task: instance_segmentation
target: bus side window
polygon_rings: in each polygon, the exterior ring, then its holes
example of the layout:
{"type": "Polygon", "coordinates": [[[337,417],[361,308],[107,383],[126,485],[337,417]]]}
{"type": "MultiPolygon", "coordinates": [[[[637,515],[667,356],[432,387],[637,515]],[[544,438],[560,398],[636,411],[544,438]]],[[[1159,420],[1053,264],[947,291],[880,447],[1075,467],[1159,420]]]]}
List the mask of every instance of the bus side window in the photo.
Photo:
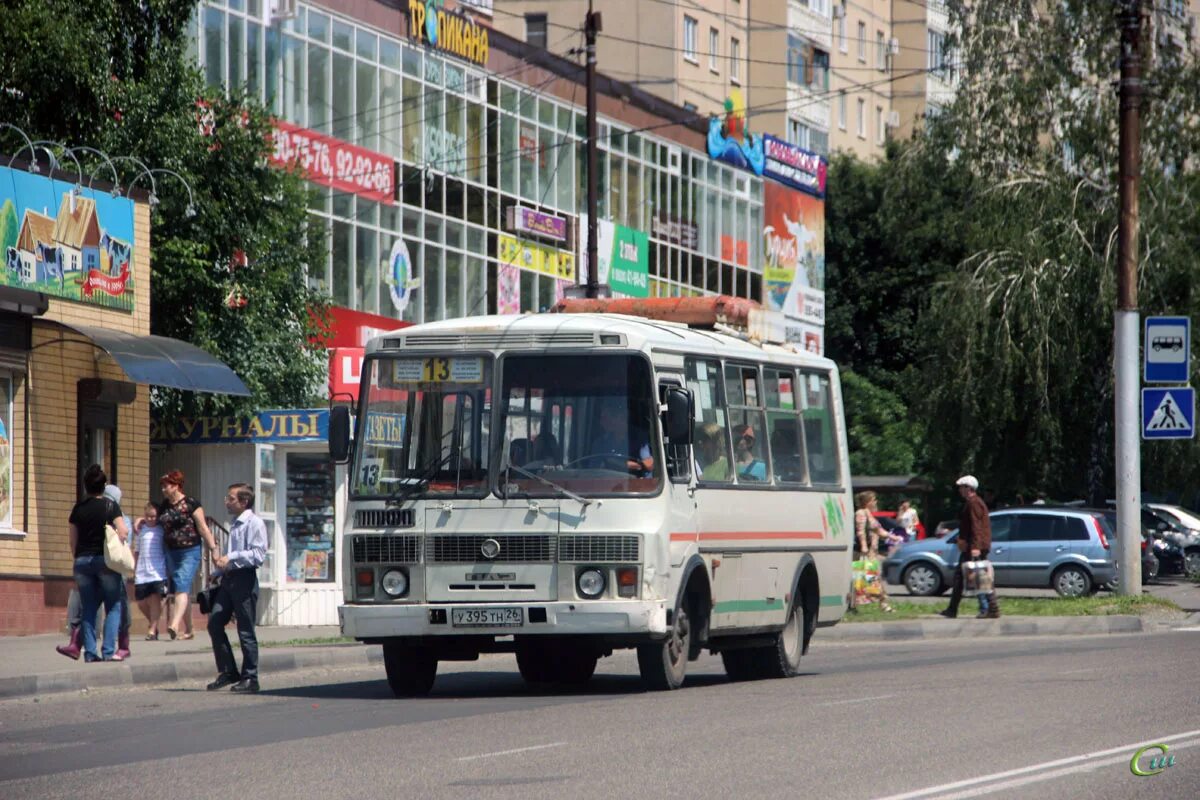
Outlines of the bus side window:
{"type": "Polygon", "coordinates": [[[739,484],[762,484],[770,481],[770,473],[767,451],[765,416],[763,408],[764,394],[760,389],[758,367],[751,365],[726,364],[725,374],[734,458],[733,465],[739,484]]]}
{"type": "Polygon", "coordinates": [[[732,480],[731,458],[728,428],[728,419],[724,402],[720,363],[714,360],[686,359],[686,384],[695,399],[695,430],[693,452],[698,482],[705,484],[729,484],[732,480]]]}
{"type": "Polygon", "coordinates": [[[800,373],[800,384],[798,388],[804,424],[804,440],[810,477],[814,484],[837,485],[840,481],[841,470],[838,459],[837,438],[832,404],[830,380],[828,374],[803,369],[800,373]]]}
{"type": "Polygon", "coordinates": [[[775,479],[777,483],[792,484],[807,484],[807,472],[800,413],[796,400],[794,374],[789,370],[764,368],[764,382],[767,412],[768,441],[775,479]]]}

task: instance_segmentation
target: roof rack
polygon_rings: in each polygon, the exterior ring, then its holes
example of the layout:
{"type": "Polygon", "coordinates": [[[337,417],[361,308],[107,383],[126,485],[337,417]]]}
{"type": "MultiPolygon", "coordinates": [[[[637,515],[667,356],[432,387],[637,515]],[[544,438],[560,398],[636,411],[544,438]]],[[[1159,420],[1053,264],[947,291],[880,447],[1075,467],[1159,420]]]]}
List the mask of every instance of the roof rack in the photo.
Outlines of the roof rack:
{"type": "Polygon", "coordinates": [[[725,295],[714,296],[654,298],[563,298],[551,309],[551,313],[577,313],[618,314],[658,321],[684,324],[691,328],[716,331],[757,345],[772,344],[800,351],[799,340],[788,335],[788,320],[782,313],[763,309],[759,303],[753,300],[725,295]]]}

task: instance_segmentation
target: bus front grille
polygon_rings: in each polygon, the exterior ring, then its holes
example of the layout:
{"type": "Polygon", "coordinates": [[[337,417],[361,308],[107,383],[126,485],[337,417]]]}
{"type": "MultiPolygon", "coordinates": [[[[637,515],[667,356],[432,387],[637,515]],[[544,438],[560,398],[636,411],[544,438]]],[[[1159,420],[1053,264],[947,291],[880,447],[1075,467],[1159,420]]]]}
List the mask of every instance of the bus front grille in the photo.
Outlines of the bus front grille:
{"type": "Polygon", "coordinates": [[[419,562],[419,537],[412,535],[390,536],[371,536],[357,535],[352,538],[352,559],[355,563],[372,564],[413,564],[419,562]]]}
{"type": "Polygon", "coordinates": [[[564,562],[619,563],[638,563],[640,559],[640,538],[634,535],[574,535],[559,537],[559,561],[564,562]]]}
{"type": "Polygon", "coordinates": [[[478,563],[490,561],[505,563],[542,563],[555,561],[554,535],[433,535],[426,537],[425,559],[427,563],[478,563]],[[491,543],[486,550],[490,553],[494,551],[494,557],[486,557],[484,545],[491,542],[499,545],[497,551],[491,543]]]}
{"type": "Polygon", "coordinates": [[[415,517],[413,509],[402,509],[391,508],[387,509],[360,509],[355,512],[355,527],[364,528],[412,528],[415,524],[415,517]]]}

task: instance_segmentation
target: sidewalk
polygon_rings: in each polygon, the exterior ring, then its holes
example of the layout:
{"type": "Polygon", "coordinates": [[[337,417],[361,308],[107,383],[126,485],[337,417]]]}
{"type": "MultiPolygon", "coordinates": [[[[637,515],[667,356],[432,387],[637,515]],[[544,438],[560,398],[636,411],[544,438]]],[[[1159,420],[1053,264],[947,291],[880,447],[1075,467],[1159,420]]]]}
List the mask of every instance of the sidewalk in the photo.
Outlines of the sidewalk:
{"type": "MultiPolygon", "coordinates": [[[[104,687],[175,683],[191,684],[199,689],[217,674],[207,632],[198,626],[193,641],[145,641],[138,637],[131,642],[132,657],[121,663],[72,661],[53,649],[67,640],[65,634],[0,638],[0,700],[104,687]]],[[[1134,616],[1006,617],[999,620],[978,620],[971,618],[849,623],[818,629],[814,635],[816,643],[919,640],[1021,636],[1052,636],[1157,633],[1180,627],[1200,627],[1200,613],[1193,613],[1185,619],[1166,623],[1134,616]]],[[[314,627],[259,627],[260,650],[260,669],[263,675],[301,669],[382,665],[381,647],[354,643],[284,644],[309,639],[329,639],[341,635],[336,626],[314,627]]],[[[230,639],[236,644],[236,634],[231,626],[230,639]]]]}
{"type": "MultiPolygon", "coordinates": [[[[194,639],[187,641],[147,641],[136,635],[131,641],[132,658],[122,662],[85,663],[82,659],[74,661],[57,653],[54,646],[67,643],[66,635],[42,635],[22,637],[0,637],[0,699],[82,690],[90,688],[168,683],[190,683],[200,687],[216,676],[216,669],[208,633],[201,625],[197,625],[194,639]]],[[[283,645],[298,640],[340,637],[337,626],[265,627],[256,629],[260,645],[259,669],[264,675],[291,670],[327,667],[361,666],[382,661],[381,648],[352,642],[339,643],[283,645]]],[[[231,625],[228,632],[240,663],[236,631],[231,625]]]]}

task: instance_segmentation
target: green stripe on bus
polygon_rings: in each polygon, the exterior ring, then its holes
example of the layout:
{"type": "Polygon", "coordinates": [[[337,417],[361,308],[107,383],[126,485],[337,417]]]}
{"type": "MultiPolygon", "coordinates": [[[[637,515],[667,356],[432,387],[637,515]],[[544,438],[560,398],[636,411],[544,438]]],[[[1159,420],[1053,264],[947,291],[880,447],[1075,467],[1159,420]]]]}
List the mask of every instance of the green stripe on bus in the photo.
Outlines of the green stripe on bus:
{"type": "Polygon", "coordinates": [[[820,600],[820,605],[825,606],[839,606],[845,603],[845,598],[840,595],[823,595],[820,600]]]}
{"type": "Polygon", "coordinates": [[[779,610],[783,610],[784,606],[782,598],[773,600],[744,600],[717,602],[712,610],[717,613],[756,612],[779,610]]]}

